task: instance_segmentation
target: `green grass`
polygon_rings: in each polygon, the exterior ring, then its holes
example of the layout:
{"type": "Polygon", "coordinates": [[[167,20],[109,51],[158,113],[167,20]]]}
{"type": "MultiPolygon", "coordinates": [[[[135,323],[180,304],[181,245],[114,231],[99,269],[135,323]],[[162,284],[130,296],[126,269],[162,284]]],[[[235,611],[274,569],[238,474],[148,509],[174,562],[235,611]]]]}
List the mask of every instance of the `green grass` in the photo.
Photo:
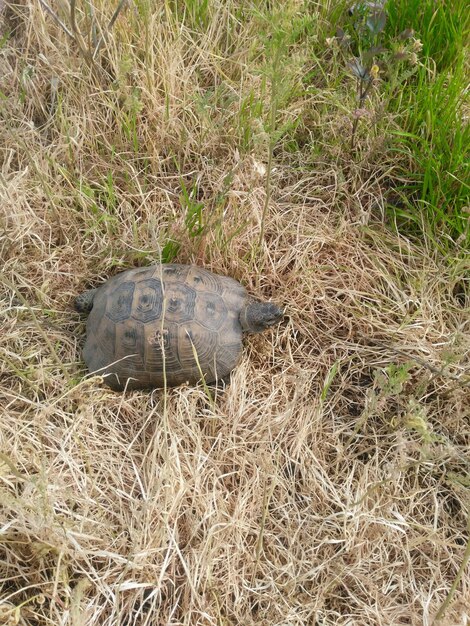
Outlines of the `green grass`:
{"type": "Polygon", "coordinates": [[[469,25],[470,21],[468,7],[468,3],[464,0],[453,0],[452,2],[427,0],[392,0],[387,5],[389,21],[388,29],[390,33],[397,34],[408,28],[415,30],[416,37],[420,38],[423,44],[423,56],[432,58],[436,64],[437,71],[441,72],[453,68],[458,61],[464,54],[464,49],[468,44],[469,25]]]}
{"type": "Polygon", "coordinates": [[[470,138],[468,119],[465,112],[469,104],[466,93],[468,80],[468,39],[470,20],[469,4],[463,0],[448,2],[394,0],[389,3],[389,33],[395,35],[407,28],[412,28],[423,44],[422,59],[416,74],[390,102],[389,109],[399,114],[401,129],[394,134],[391,150],[407,157],[396,171],[402,182],[399,189],[405,209],[397,212],[404,230],[418,231],[424,227],[437,243],[445,248],[460,237],[466,245],[470,244],[469,215],[469,174],[468,165],[470,138]]]}
{"type": "MultiPolygon", "coordinates": [[[[369,153],[372,140],[381,137],[381,154],[374,154],[374,169],[379,172],[381,163],[387,167],[387,185],[393,190],[387,210],[401,232],[409,236],[428,239],[443,252],[470,245],[469,212],[469,154],[470,136],[468,120],[468,53],[470,14],[466,0],[450,2],[390,0],[385,6],[386,18],[384,31],[374,35],[365,25],[368,13],[348,16],[346,4],[337,3],[330,11],[328,36],[333,36],[341,27],[350,38],[349,48],[336,46],[333,57],[321,57],[321,48],[316,40],[311,57],[317,56],[317,62],[308,78],[310,84],[321,83],[322,68],[326,70],[323,93],[333,90],[335,95],[327,101],[330,108],[340,101],[345,109],[366,108],[375,119],[373,123],[355,122],[358,132],[356,154],[351,155],[352,162],[359,163],[369,153]],[[365,101],[358,102],[355,96],[357,78],[341,79],[338,63],[346,64],[354,56],[360,58],[365,68],[370,68],[374,62],[380,65],[380,80],[365,101]],[[400,35],[408,30],[413,35],[406,40],[400,35]],[[397,55],[404,52],[404,60],[397,60],[397,55]]],[[[343,143],[343,152],[349,152],[346,139],[343,143]]],[[[348,169],[347,156],[343,159],[348,169]]],[[[363,89],[369,84],[364,80],[363,89]]]]}

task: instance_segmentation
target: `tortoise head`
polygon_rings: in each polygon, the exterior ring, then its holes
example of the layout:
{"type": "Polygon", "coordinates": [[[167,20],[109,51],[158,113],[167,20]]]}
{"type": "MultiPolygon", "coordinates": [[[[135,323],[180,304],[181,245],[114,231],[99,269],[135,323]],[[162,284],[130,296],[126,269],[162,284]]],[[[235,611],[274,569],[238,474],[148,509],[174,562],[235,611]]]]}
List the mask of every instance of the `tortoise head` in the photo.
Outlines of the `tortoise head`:
{"type": "Polygon", "coordinates": [[[270,327],[279,323],[283,318],[284,314],[284,310],[274,303],[268,302],[263,302],[255,300],[249,300],[240,313],[240,321],[243,331],[249,333],[259,333],[270,327]]]}

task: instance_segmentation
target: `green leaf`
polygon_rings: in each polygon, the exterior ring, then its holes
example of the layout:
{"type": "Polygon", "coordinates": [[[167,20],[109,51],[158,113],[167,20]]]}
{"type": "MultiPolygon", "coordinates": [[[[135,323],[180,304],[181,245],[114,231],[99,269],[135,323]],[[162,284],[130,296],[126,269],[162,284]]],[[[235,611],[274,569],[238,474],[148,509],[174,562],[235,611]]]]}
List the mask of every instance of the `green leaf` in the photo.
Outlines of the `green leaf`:
{"type": "Polygon", "coordinates": [[[361,80],[365,80],[369,78],[369,74],[367,69],[363,66],[359,58],[355,57],[353,59],[347,62],[347,66],[353,74],[355,76],[361,80]]]}
{"type": "Polygon", "coordinates": [[[386,12],[383,10],[378,10],[380,11],[375,11],[371,13],[367,19],[366,24],[370,31],[373,35],[377,35],[382,32],[385,27],[387,18],[386,12]]]}

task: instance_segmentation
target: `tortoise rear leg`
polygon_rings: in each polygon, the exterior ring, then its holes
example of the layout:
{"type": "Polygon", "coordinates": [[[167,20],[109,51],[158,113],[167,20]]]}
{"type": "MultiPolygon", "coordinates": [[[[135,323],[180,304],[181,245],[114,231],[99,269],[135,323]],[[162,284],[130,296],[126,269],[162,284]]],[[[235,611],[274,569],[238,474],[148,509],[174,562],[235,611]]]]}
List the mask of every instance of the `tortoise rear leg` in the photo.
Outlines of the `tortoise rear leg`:
{"type": "Polygon", "coordinates": [[[74,302],[75,309],[80,313],[88,313],[92,310],[94,297],[98,289],[92,289],[84,292],[77,296],[74,302]]]}
{"type": "Polygon", "coordinates": [[[223,389],[229,386],[231,382],[231,373],[228,374],[222,377],[218,378],[217,382],[218,386],[219,386],[223,389]]]}
{"type": "Polygon", "coordinates": [[[222,392],[226,390],[231,382],[231,373],[230,373],[222,377],[219,377],[214,381],[208,384],[209,389],[218,392],[222,392]]]}

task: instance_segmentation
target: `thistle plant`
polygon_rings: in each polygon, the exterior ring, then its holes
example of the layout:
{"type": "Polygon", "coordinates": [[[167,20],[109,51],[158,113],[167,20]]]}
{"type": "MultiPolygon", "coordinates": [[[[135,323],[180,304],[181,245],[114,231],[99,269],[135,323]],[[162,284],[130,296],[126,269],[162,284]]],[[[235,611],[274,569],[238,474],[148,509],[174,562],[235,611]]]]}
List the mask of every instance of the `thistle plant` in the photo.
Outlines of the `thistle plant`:
{"type": "Polygon", "coordinates": [[[390,96],[395,92],[397,87],[414,73],[419,62],[418,54],[422,47],[421,41],[414,38],[414,32],[410,29],[406,29],[397,38],[386,41],[384,35],[387,22],[386,0],[374,2],[358,2],[349,9],[349,19],[343,28],[338,28],[335,37],[325,40],[329,47],[339,47],[349,73],[355,78],[357,95],[356,106],[352,114],[351,149],[355,149],[357,130],[360,119],[369,115],[369,111],[364,107],[373,87],[381,82],[390,96]],[[411,64],[411,69],[403,70],[403,63],[411,64]]]}

